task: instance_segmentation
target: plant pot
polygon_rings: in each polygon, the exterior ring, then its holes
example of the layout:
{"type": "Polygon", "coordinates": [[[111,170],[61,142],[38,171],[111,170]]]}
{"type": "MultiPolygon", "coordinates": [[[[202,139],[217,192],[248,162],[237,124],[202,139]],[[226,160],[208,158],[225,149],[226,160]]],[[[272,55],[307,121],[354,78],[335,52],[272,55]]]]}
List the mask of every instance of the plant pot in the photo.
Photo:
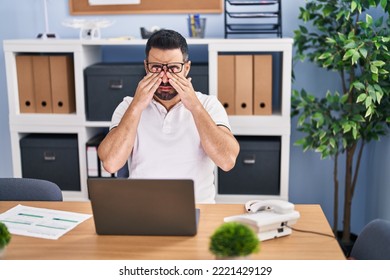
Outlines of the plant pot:
{"type": "Polygon", "coordinates": [[[216,260],[247,260],[251,258],[251,256],[249,255],[245,256],[224,256],[226,257],[222,256],[216,256],[216,260]]]}
{"type": "Polygon", "coordinates": [[[341,231],[337,231],[337,240],[345,256],[348,258],[352,249],[353,246],[357,238],[357,235],[352,233],[350,235],[350,240],[351,241],[347,242],[342,241],[342,236],[343,232],[341,231]]]}
{"type": "Polygon", "coordinates": [[[4,248],[0,248],[0,259],[3,259],[5,256],[6,251],[6,247],[2,247],[4,248]]]}

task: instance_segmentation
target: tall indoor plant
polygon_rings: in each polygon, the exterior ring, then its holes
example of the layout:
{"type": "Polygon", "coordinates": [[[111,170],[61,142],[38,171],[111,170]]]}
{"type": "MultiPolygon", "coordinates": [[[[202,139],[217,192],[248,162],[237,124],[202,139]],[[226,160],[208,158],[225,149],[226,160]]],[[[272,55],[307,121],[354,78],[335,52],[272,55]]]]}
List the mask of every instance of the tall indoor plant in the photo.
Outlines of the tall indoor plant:
{"type": "Polygon", "coordinates": [[[333,179],[334,183],[334,220],[333,229],[336,234],[338,222],[339,187],[338,172],[339,156],[345,154],[345,160],[343,218],[343,226],[342,243],[350,242],[351,225],[351,207],[359,172],[359,168],[364,147],[372,140],[378,140],[380,136],[387,134],[390,121],[390,82],[389,78],[390,66],[390,38],[389,17],[390,1],[384,0],[307,0],[305,7],[301,7],[299,18],[305,23],[295,31],[294,42],[296,49],[296,58],[303,60],[307,58],[319,66],[329,70],[338,72],[340,79],[334,83],[340,83],[341,92],[318,92],[313,96],[303,89],[293,91],[292,104],[292,116],[298,116],[298,130],[304,133],[304,137],[295,143],[305,150],[310,149],[320,153],[322,158],[332,157],[334,161],[333,179]]]}

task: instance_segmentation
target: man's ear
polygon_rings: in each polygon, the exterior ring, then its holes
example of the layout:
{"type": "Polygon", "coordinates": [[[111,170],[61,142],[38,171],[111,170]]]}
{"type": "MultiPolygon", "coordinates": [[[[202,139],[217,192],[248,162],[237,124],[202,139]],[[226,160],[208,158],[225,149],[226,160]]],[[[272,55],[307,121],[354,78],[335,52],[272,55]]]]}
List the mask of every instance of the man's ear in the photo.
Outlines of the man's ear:
{"type": "Polygon", "coordinates": [[[191,65],[191,61],[188,61],[185,65],[185,70],[184,68],[185,72],[185,77],[187,77],[190,71],[191,65]]]}

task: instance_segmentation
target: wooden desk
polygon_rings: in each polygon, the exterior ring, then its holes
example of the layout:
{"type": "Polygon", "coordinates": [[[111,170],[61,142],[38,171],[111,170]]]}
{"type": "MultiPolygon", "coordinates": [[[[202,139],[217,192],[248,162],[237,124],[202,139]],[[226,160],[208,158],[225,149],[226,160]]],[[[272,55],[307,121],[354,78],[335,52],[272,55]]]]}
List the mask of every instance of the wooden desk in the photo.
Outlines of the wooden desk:
{"type": "MultiPolygon", "coordinates": [[[[217,227],[223,223],[224,216],[236,215],[244,212],[243,206],[236,204],[214,204],[212,205],[198,205],[201,211],[198,233],[195,237],[131,236],[98,236],[95,232],[93,217],[87,220],[68,233],[57,240],[51,240],[14,235],[6,251],[6,259],[16,259],[20,260],[37,259],[77,260],[86,259],[91,260],[106,259],[169,260],[178,259],[189,260],[198,259],[203,260],[215,258],[208,250],[209,238],[217,227]]],[[[313,234],[294,231],[288,236],[262,242],[260,252],[252,256],[252,259],[284,260],[295,259],[346,259],[335,238],[313,234]]],[[[298,229],[310,230],[324,233],[332,234],[331,229],[319,205],[297,205],[296,209],[300,212],[301,217],[294,227],[298,229]]],[[[22,205],[92,214],[90,202],[20,202],[22,205]]],[[[18,202],[0,202],[0,209],[1,213],[19,204],[18,202]]]]}

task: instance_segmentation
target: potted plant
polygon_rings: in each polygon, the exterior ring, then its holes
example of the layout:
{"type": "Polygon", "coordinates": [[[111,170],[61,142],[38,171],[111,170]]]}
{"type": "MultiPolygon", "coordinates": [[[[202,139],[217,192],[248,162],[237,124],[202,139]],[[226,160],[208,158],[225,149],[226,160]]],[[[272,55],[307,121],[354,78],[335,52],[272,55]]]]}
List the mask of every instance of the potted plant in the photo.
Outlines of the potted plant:
{"type": "Polygon", "coordinates": [[[343,212],[343,224],[341,244],[347,244],[351,242],[351,207],[359,172],[359,168],[364,148],[368,142],[377,140],[382,136],[387,134],[390,121],[390,82],[389,78],[390,66],[390,38],[389,17],[390,1],[384,0],[309,0],[300,10],[299,18],[304,21],[305,25],[301,25],[294,33],[294,45],[296,49],[296,58],[303,60],[307,58],[319,66],[338,73],[341,91],[317,93],[313,96],[303,89],[299,91],[294,89],[292,99],[292,116],[298,116],[297,126],[299,131],[303,132],[304,136],[294,144],[302,146],[303,150],[313,150],[320,153],[322,158],[332,157],[334,164],[333,174],[334,190],[334,208],[333,229],[336,235],[338,223],[339,187],[338,171],[339,159],[341,155],[345,155],[344,193],[343,212]]]}
{"type": "Polygon", "coordinates": [[[11,240],[11,236],[8,230],[8,229],[4,223],[0,222],[0,256],[1,258],[4,253],[4,251],[6,247],[10,241],[11,240]]]}
{"type": "Polygon", "coordinates": [[[260,247],[260,242],[255,232],[250,228],[246,225],[236,222],[228,222],[221,225],[213,234],[210,239],[210,243],[209,248],[212,253],[219,259],[234,259],[247,258],[250,254],[258,252],[260,247]]]}

